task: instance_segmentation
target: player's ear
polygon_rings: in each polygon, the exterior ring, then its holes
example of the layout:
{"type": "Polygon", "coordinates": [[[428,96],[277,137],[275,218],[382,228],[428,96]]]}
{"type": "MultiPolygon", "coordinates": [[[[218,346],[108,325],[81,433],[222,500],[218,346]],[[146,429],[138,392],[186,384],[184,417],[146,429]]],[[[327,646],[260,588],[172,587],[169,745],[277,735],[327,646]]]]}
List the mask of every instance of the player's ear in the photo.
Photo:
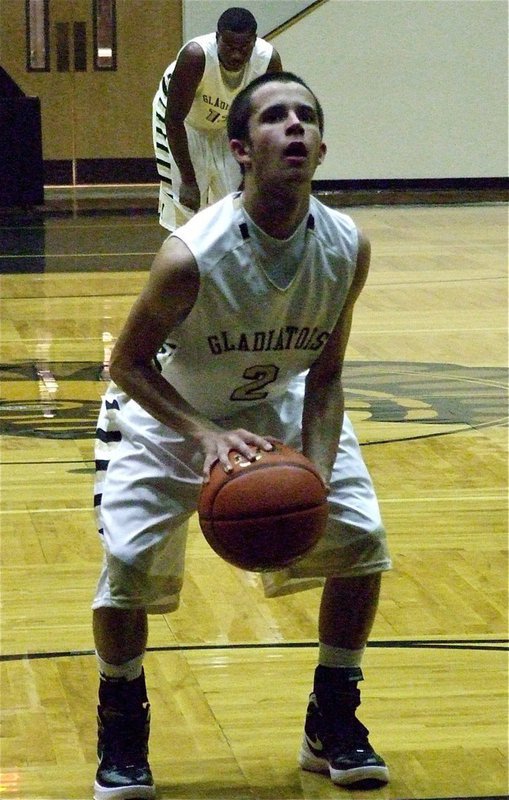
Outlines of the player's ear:
{"type": "Polygon", "coordinates": [[[325,158],[327,150],[327,145],[323,142],[321,142],[318,157],[318,164],[322,164],[325,158]]]}
{"type": "Polygon", "coordinates": [[[249,143],[243,140],[239,139],[231,139],[229,143],[230,144],[230,148],[235,158],[239,164],[246,166],[251,160],[251,151],[249,143]]]}

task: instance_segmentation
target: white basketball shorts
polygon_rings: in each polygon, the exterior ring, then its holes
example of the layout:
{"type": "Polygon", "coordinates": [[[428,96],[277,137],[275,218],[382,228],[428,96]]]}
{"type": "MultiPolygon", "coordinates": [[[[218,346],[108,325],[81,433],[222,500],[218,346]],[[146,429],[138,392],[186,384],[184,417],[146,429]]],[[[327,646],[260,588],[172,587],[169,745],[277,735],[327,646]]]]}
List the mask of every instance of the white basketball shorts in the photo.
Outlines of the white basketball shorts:
{"type": "MultiPolygon", "coordinates": [[[[112,385],[103,399],[97,431],[95,504],[105,557],[93,607],[146,608],[149,613],[164,613],[177,609],[184,576],[184,565],[188,519],[195,512],[201,483],[202,455],[194,442],[161,424],[112,385]]],[[[329,498],[330,513],[326,533],[310,553],[285,570],[261,575],[266,596],[275,596],[320,585],[327,576],[356,576],[384,571],[392,567],[376,495],[350,421],[346,415],[331,479],[329,498]]],[[[300,427],[305,378],[299,375],[283,396],[269,403],[250,408],[217,422],[227,428],[244,428],[263,435],[271,435],[297,448],[301,448],[300,427]]]]}
{"type": "MultiPolygon", "coordinates": [[[[208,133],[186,126],[189,150],[200,192],[200,209],[221,199],[230,193],[239,190],[242,178],[240,168],[232,155],[225,131],[216,133],[208,133]]],[[[171,231],[185,223],[193,216],[193,212],[179,202],[181,178],[180,172],[168,147],[167,164],[157,164],[161,178],[159,198],[159,220],[161,225],[171,231]]]]}

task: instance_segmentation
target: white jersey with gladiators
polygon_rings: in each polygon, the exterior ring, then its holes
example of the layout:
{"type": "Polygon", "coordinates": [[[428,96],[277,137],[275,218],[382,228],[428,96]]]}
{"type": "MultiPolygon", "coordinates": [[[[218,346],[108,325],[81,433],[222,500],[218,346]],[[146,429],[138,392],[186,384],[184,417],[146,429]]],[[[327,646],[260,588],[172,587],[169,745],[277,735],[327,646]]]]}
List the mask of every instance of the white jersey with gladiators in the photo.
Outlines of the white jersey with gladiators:
{"type": "Polygon", "coordinates": [[[196,301],[189,315],[170,335],[159,359],[163,375],[191,405],[209,417],[218,419],[230,416],[244,408],[270,400],[282,394],[292,378],[310,367],[320,354],[341,313],[355,271],[358,248],[358,231],[349,216],[328,208],[312,197],[306,221],[305,236],[301,258],[288,285],[283,289],[275,283],[263,265],[259,240],[254,247],[252,237],[256,235],[246,219],[240,195],[229,196],[201,212],[173,234],[185,243],[195,258],[200,274],[200,287],[196,301]]]}
{"type": "MultiPolygon", "coordinates": [[[[191,39],[190,41],[198,44],[203,50],[205,55],[205,63],[203,75],[190,110],[186,118],[186,124],[198,130],[210,132],[225,130],[228,111],[235,96],[252,80],[266,72],[273,53],[273,46],[257,36],[251,56],[239,80],[234,87],[228,87],[228,73],[222,71],[218,56],[216,37],[214,32],[191,39]]],[[[161,81],[156,98],[159,102],[163,120],[166,107],[166,98],[169,80],[173,72],[176,62],[172,62],[166,70],[161,81]]]]}

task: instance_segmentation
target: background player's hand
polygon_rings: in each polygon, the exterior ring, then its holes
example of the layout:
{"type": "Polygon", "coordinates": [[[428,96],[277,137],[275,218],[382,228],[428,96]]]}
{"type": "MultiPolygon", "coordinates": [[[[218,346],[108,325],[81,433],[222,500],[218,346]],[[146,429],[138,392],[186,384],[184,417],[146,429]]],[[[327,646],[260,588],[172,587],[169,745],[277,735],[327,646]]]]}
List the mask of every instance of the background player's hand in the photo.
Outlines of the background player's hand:
{"type": "Polygon", "coordinates": [[[182,182],[180,187],[179,196],[179,202],[191,210],[197,212],[200,206],[200,190],[195,180],[191,182],[182,182]]]}
{"type": "Polygon", "coordinates": [[[203,476],[204,483],[208,482],[212,465],[218,460],[226,472],[232,469],[228,455],[232,450],[244,456],[250,460],[254,460],[257,448],[267,451],[273,450],[272,437],[263,437],[243,429],[236,429],[227,431],[208,431],[199,436],[199,442],[204,454],[203,476]]]}

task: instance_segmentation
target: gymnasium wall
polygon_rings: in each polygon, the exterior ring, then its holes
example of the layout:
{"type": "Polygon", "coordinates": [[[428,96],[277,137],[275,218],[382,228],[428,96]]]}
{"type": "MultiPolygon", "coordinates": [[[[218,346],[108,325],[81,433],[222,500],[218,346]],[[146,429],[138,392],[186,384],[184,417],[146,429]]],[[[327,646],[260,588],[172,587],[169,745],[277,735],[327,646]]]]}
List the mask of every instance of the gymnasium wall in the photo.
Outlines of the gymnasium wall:
{"type": "MultiPolygon", "coordinates": [[[[508,97],[507,60],[508,6],[504,0],[266,0],[234,0],[254,11],[262,35],[284,26],[270,37],[282,57],[284,66],[305,78],[321,99],[326,119],[327,158],[315,175],[318,181],[371,181],[425,179],[477,179],[502,178],[507,175],[508,149],[507,123],[508,97]],[[285,21],[297,15],[295,21],[285,26],[285,21]]],[[[164,68],[188,37],[213,30],[219,14],[233,3],[226,0],[117,0],[118,71],[98,74],[91,67],[91,0],[48,0],[51,14],[51,72],[26,71],[25,4],[22,0],[0,0],[0,63],[28,96],[40,97],[46,184],[75,181],[79,183],[157,181],[151,134],[151,101],[164,68]],[[88,21],[89,69],[85,72],[58,72],[55,68],[55,23],[67,19],[71,28],[75,19],[88,21]]]]}
{"type": "Polygon", "coordinates": [[[258,27],[258,35],[263,37],[295,16],[300,12],[314,5],[313,0],[237,0],[230,2],[226,0],[182,0],[182,24],[184,41],[207,32],[215,30],[216,24],[220,15],[231,6],[238,5],[251,11],[257,19],[258,27]]]}
{"type": "Polygon", "coordinates": [[[271,39],[283,58],[284,67],[302,76],[319,96],[325,112],[328,155],[315,176],[321,180],[472,178],[506,177],[508,164],[507,0],[327,0],[293,26],[271,39]]]}

